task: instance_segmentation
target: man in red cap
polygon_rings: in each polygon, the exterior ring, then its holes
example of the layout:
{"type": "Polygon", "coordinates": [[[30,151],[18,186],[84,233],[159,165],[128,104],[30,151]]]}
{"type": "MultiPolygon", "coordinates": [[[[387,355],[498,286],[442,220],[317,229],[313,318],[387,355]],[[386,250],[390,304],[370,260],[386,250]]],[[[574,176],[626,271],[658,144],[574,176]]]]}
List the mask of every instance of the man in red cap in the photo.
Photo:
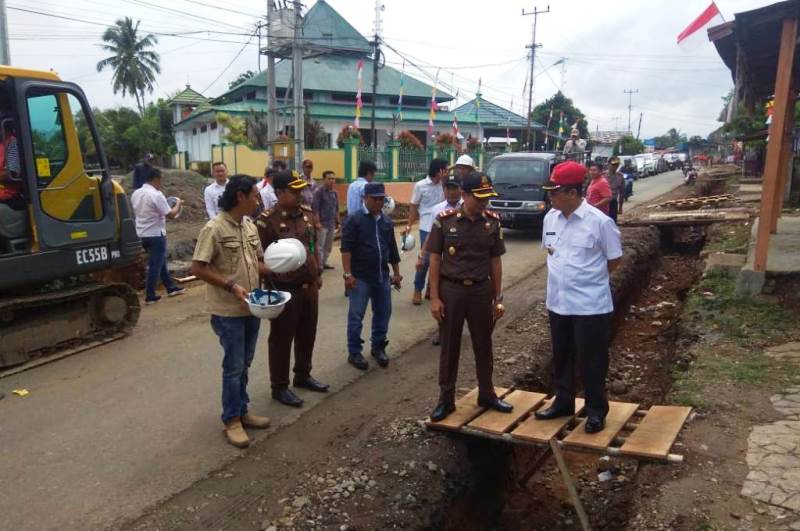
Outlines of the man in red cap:
{"type": "Polygon", "coordinates": [[[549,180],[542,188],[548,191],[552,207],[543,220],[542,246],[547,250],[548,277],[546,303],[549,314],[554,363],[555,398],[549,408],[535,412],[535,418],[543,420],[575,414],[575,385],[574,376],[576,359],[581,369],[581,378],[585,392],[586,433],[595,433],[604,429],[604,419],[608,411],[608,403],[605,393],[605,382],[608,369],[608,348],[610,337],[610,320],[613,309],[609,280],[609,275],[618,265],[622,255],[620,234],[614,221],[582,198],[582,187],[586,173],[586,167],[572,160],[556,165],[549,180]]]}

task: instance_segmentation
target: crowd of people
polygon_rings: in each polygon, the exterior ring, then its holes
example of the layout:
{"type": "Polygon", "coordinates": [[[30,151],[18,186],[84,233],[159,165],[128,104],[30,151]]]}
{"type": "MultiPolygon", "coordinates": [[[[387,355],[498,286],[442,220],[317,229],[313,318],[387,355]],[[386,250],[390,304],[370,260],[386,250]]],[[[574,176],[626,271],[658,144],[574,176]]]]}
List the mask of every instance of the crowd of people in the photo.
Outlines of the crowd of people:
{"type": "MultiPolygon", "coordinates": [[[[247,175],[229,175],[223,162],[212,164],[213,181],[203,192],[209,220],[199,234],[192,261],[192,273],[207,284],[207,304],[211,328],[222,348],[222,421],[227,441],[238,448],[250,445],[246,428],[266,428],[270,419],[249,412],[248,372],[255,355],[262,320],[251,314],[247,299],[255,289],[266,287],[291,294],[280,314],[271,321],[267,344],[272,398],[283,405],[302,408],[303,400],[294,389],[325,393],[330,387],[312,376],[323,271],[337,267],[329,262],[335,234],[340,231],[342,279],[349,304],[346,321],[347,362],[361,371],[369,368],[361,332],[368,304],[372,307],[369,356],[382,368],[391,362],[387,351],[392,310],[392,289],[400,290],[403,282],[393,220],[383,211],[387,196],[384,184],[375,181],[376,165],[370,160],[359,163],[358,178],[347,187],[346,216],[341,216],[334,172],[324,171],[321,182],[313,180],[313,161],[303,161],[301,173],[289,171],[283,161],[275,160],[259,181],[247,175]],[[272,243],[289,238],[300,241],[305,249],[305,262],[291,272],[277,273],[265,264],[265,251],[272,243]]],[[[469,326],[477,376],[480,406],[508,413],[514,407],[494,394],[492,336],[496,321],[503,317],[502,258],[506,250],[499,216],[487,208],[490,198],[498,196],[488,175],[476,169],[472,158],[463,154],[451,168],[444,159],[431,160],[427,177],[414,185],[407,225],[399,232],[404,245],[417,223],[420,244],[411,303],[419,306],[425,298],[440,329],[432,341],[440,347],[439,398],[429,417],[439,422],[455,410],[455,394],[464,322],[469,326]]],[[[587,167],[572,160],[556,165],[546,186],[553,207],[544,218],[542,244],[548,255],[547,305],[554,348],[555,398],[551,406],[535,415],[542,419],[575,414],[575,364],[579,362],[586,395],[587,432],[602,431],[608,407],[604,389],[608,362],[608,333],[612,304],[608,277],[622,256],[617,226],[609,216],[620,211],[623,199],[614,190],[616,166],[611,164],[604,177],[599,166],[592,166],[586,189],[587,167]]],[[[142,183],[131,197],[138,231],[148,255],[146,303],[159,301],[155,291],[160,278],[169,296],[184,292],[173,283],[166,267],[166,220],[180,213],[180,200],[171,205],[161,191],[161,172],[145,160],[139,171],[142,183]]]]}

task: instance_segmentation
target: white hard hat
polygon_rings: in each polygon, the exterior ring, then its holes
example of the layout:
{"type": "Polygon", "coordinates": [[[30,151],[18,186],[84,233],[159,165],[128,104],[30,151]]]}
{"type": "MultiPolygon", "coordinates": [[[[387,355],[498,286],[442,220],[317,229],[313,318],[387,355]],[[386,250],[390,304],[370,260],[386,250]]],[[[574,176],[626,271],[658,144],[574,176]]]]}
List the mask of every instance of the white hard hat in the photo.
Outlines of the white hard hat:
{"type": "Polygon", "coordinates": [[[405,234],[402,238],[401,250],[405,252],[413,250],[415,246],[415,240],[412,234],[405,234]]]}
{"type": "Polygon", "coordinates": [[[286,273],[295,271],[301,267],[306,262],[307,256],[306,250],[303,244],[299,240],[292,238],[285,238],[272,243],[266,249],[264,255],[264,262],[269,269],[276,273],[286,273]]]}
{"type": "Polygon", "coordinates": [[[391,215],[395,208],[396,204],[394,199],[389,196],[385,196],[384,204],[382,208],[382,212],[387,216],[391,215]]]}
{"type": "MultiPolygon", "coordinates": [[[[174,208],[177,203],[178,203],[179,199],[180,198],[173,196],[171,196],[167,198],[168,206],[169,204],[170,208],[174,208]]],[[[177,219],[180,215],[182,211],[183,206],[181,204],[181,206],[173,219],[177,219]]]]}
{"type": "Polygon", "coordinates": [[[291,293],[285,291],[254,289],[248,296],[248,306],[250,311],[253,316],[264,319],[273,319],[279,316],[291,298],[291,293]]]}
{"type": "Polygon", "coordinates": [[[465,155],[462,155],[457,159],[455,164],[456,166],[460,165],[467,166],[474,168],[475,166],[473,159],[468,155],[464,154],[465,155]]]}

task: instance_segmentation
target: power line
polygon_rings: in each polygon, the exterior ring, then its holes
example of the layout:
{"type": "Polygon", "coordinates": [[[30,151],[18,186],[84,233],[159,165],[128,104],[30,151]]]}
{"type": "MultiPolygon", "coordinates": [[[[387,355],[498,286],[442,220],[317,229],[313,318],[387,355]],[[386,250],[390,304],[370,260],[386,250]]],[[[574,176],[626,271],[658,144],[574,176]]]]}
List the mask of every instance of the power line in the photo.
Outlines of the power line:
{"type": "Polygon", "coordinates": [[[245,16],[252,17],[253,15],[252,13],[248,13],[230,8],[227,4],[223,7],[216,5],[203,2],[196,0],[183,0],[183,1],[194,4],[206,7],[220,10],[224,11],[228,13],[233,13],[240,14],[245,16]]]}
{"type": "Polygon", "coordinates": [[[158,4],[153,4],[144,0],[122,0],[125,2],[135,5],[137,5],[173,14],[176,14],[195,19],[238,29],[241,27],[232,24],[194,14],[184,11],[157,5],[158,4]]]}
{"type": "Polygon", "coordinates": [[[628,128],[627,130],[630,134],[631,130],[631,120],[632,98],[632,94],[638,94],[639,90],[638,89],[626,89],[622,92],[629,95],[629,99],[628,112],[628,128]]]}
{"type": "Polygon", "coordinates": [[[253,32],[248,40],[239,50],[228,65],[223,69],[220,73],[201,93],[207,92],[225,73],[234,63],[246,48],[249,43],[251,42],[253,37],[255,36],[256,32],[253,32]]]}
{"type": "Polygon", "coordinates": [[[526,143],[529,149],[534,150],[531,140],[531,122],[532,106],[534,79],[535,54],[537,46],[536,39],[536,32],[538,15],[549,13],[550,9],[548,5],[546,10],[540,11],[534,5],[534,11],[525,13],[524,7],[522,11],[523,16],[533,15],[534,19],[532,27],[532,37],[531,44],[525,47],[530,49],[530,70],[528,92],[528,107],[527,114],[526,137],[526,143]]]}

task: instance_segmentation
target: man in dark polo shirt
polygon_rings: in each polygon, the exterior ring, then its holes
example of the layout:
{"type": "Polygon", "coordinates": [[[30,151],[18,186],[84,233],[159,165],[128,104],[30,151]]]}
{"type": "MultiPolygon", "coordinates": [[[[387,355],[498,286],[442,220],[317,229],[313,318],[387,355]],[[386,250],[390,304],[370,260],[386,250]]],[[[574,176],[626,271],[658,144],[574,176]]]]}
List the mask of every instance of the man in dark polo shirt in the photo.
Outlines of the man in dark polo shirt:
{"type": "Polygon", "coordinates": [[[492,382],[493,360],[491,336],[495,321],[504,315],[502,288],[502,266],[501,257],[505,252],[501,226],[497,215],[487,210],[488,199],[497,195],[488,176],[481,172],[473,171],[464,177],[461,183],[463,204],[457,209],[446,210],[437,216],[427,241],[426,250],[430,255],[431,312],[440,325],[441,347],[439,376],[440,394],[439,402],[430,417],[432,421],[440,421],[455,410],[455,391],[464,321],[468,322],[474,353],[479,390],[478,405],[504,412],[510,412],[514,407],[497,397],[492,382]]]}

